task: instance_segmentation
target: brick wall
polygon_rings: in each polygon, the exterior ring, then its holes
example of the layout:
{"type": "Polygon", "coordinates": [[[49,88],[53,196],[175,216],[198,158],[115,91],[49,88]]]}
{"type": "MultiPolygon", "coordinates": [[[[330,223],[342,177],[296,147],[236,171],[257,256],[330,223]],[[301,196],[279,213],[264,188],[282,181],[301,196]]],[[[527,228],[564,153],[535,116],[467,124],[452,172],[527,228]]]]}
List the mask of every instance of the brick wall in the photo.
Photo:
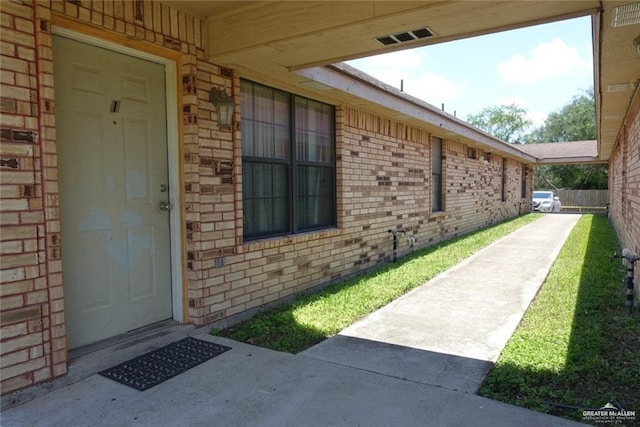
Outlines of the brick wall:
{"type": "Polygon", "coordinates": [[[1,212],[0,249],[2,254],[0,300],[0,340],[2,389],[4,393],[66,372],[66,357],[60,257],[60,243],[57,200],[55,161],[52,134],[51,49],[46,47],[49,28],[41,16],[46,12],[27,2],[3,2],[1,17],[2,34],[0,139],[1,179],[0,183],[1,212]]]}
{"type": "MultiPolygon", "coordinates": [[[[502,157],[494,153],[488,162],[467,157],[467,146],[445,139],[444,213],[431,214],[430,135],[427,131],[347,106],[336,107],[338,228],[248,243],[242,242],[241,161],[240,129],[219,129],[214,108],[208,100],[208,89],[227,86],[237,95],[240,75],[205,60],[201,21],[154,1],[2,1],[0,12],[2,32],[0,74],[0,130],[1,186],[0,249],[2,256],[0,291],[0,343],[2,395],[67,373],[67,358],[61,257],[53,83],[52,23],[59,15],[113,34],[124,35],[180,54],[182,167],[183,171],[188,320],[197,325],[233,322],[274,302],[389,260],[393,251],[389,229],[404,229],[420,248],[530,210],[530,200],[521,198],[522,164],[514,159],[506,159],[506,201],[502,201],[502,157]]],[[[405,236],[400,235],[399,255],[412,251],[405,236]]],[[[525,178],[531,191],[531,170],[525,178]]]]}
{"type": "MultiPolygon", "coordinates": [[[[338,229],[328,230],[247,243],[238,246],[236,254],[225,257],[225,266],[217,268],[211,263],[208,270],[200,270],[205,280],[202,298],[196,302],[201,309],[204,324],[215,322],[220,326],[224,326],[269,304],[389,260],[392,256],[392,239],[387,230],[404,229],[407,235],[399,235],[399,255],[477,229],[530,210],[529,196],[522,200],[522,163],[511,159],[506,160],[506,201],[502,201],[502,157],[494,154],[489,162],[467,158],[467,146],[445,139],[445,211],[431,214],[430,135],[427,131],[343,105],[337,109],[337,189],[338,229]],[[408,238],[415,238],[416,246],[412,249],[408,238]]],[[[531,191],[531,172],[526,175],[528,192],[531,191]]],[[[238,228],[236,239],[240,238],[242,229],[238,228]]]]}
{"type": "MultiPolygon", "coordinates": [[[[636,254],[640,254],[640,96],[637,91],[624,123],[623,128],[609,162],[609,187],[610,215],[617,232],[622,248],[628,248],[636,254]]],[[[636,274],[634,282],[636,287],[636,292],[640,292],[640,269],[636,264],[636,274]]]]}
{"type": "MultiPolygon", "coordinates": [[[[187,228],[186,235],[189,253],[214,247],[228,254],[235,250],[235,240],[222,240],[208,233],[220,215],[235,216],[235,197],[228,185],[234,185],[233,174],[233,133],[231,129],[218,131],[214,107],[208,101],[208,91],[213,85],[233,88],[234,79],[230,72],[204,60],[202,21],[156,2],[146,1],[3,1],[0,6],[1,46],[0,79],[0,156],[1,186],[0,249],[2,256],[0,292],[0,322],[1,390],[2,394],[65,374],[67,369],[59,214],[53,85],[52,21],[55,14],[116,34],[124,35],[176,52],[180,55],[182,91],[181,105],[183,114],[182,139],[187,228]],[[220,200],[229,201],[227,206],[220,207],[220,200]]],[[[204,284],[199,265],[189,264],[189,297],[202,297],[204,284]]],[[[195,323],[199,321],[197,311],[189,314],[195,323]]]]}

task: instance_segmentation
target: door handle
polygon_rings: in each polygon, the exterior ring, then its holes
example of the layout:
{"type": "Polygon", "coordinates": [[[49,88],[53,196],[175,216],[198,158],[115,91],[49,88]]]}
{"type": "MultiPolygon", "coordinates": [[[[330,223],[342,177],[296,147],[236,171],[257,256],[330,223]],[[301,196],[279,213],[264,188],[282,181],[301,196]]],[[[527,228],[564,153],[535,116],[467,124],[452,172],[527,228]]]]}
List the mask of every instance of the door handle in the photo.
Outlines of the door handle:
{"type": "Polygon", "coordinates": [[[170,211],[172,208],[172,206],[170,202],[165,201],[161,201],[159,204],[159,207],[161,211],[170,211]]]}

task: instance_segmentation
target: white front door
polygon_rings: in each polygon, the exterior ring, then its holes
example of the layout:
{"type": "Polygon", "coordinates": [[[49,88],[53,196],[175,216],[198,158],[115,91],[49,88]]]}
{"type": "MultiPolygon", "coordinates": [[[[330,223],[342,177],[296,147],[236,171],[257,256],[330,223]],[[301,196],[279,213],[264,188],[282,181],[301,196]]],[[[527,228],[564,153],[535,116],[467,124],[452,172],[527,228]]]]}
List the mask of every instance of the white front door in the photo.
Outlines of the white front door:
{"type": "Polygon", "coordinates": [[[172,317],[169,211],[159,205],[169,200],[164,66],[59,36],[53,37],[56,130],[60,199],[63,276],[64,282],[68,348],[72,349],[139,328],[172,317]]]}

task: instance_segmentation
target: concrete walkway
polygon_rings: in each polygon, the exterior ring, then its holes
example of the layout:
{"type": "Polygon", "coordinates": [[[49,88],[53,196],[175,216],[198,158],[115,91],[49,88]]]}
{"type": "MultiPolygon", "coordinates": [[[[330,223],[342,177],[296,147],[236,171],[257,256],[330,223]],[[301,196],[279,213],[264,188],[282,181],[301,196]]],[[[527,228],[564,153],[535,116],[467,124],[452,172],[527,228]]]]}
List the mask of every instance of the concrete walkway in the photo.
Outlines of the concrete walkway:
{"type": "Polygon", "coordinates": [[[546,277],[568,235],[580,216],[574,215],[547,215],[542,219],[520,229],[486,248],[343,331],[338,335],[301,353],[306,356],[413,381],[469,393],[475,393],[519,323],[524,313],[546,277]]]}
{"type": "Polygon", "coordinates": [[[1,426],[53,425],[58,426],[373,426],[519,426],[524,425],[567,426],[580,424],[479,397],[474,394],[537,291],[577,219],[578,215],[547,215],[490,246],[399,299],[348,328],[340,334],[297,355],[277,352],[207,335],[205,330],[195,330],[192,336],[230,346],[231,350],[149,390],[140,392],[97,375],[3,412],[0,417],[1,426]]]}

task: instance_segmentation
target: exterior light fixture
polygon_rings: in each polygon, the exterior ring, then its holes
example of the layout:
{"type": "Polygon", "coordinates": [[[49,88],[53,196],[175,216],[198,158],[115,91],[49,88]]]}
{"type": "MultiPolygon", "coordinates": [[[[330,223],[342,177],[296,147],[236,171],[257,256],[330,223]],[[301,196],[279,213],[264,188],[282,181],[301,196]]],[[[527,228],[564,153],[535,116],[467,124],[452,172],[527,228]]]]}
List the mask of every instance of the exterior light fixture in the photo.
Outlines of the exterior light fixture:
{"type": "Polygon", "coordinates": [[[209,91],[209,98],[216,110],[218,118],[218,127],[225,127],[230,129],[232,125],[233,116],[235,105],[233,97],[227,93],[226,89],[218,89],[214,87],[209,91]]]}

